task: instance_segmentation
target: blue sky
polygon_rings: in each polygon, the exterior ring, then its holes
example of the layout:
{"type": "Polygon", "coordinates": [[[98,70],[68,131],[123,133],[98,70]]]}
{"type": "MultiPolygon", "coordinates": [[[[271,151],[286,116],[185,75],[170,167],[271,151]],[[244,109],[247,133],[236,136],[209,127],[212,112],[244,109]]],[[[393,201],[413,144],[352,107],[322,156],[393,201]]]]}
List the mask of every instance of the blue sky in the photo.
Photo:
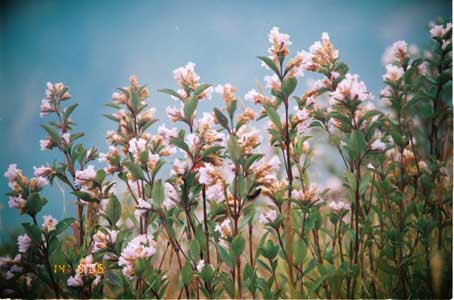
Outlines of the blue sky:
{"type": "MultiPolygon", "coordinates": [[[[156,107],[158,116],[167,123],[164,108],[173,101],[166,96],[155,92],[158,88],[175,87],[171,71],[191,60],[197,64],[196,69],[203,81],[215,84],[229,82],[237,87],[239,97],[254,87],[256,80],[262,81],[267,72],[261,67],[255,56],[266,54],[268,46],[267,35],[273,25],[292,36],[292,51],[307,49],[325,31],[329,33],[334,44],[340,51],[341,59],[349,64],[351,71],[359,74],[376,96],[382,87],[381,76],[384,71],[380,59],[384,49],[394,41],[402,39],[422,47],[428,45],[427,24],[438,16],[451,18],[451,1],[219,1],[19,1],[2,2],[0,9],[0,139],[3,143],[0,152],[0,168],[2,175],[9,163],[17,162],[27,176],[31,176],[34,167],[57,158],[57,152],[39,152],[39,140],[45,135],[39,127],[43,120],[39,116],[40,101],[47,81],[62,82],[70,86],[74,101],[81,103],[73,118],[86,135],[83,141],[87,146],[96,145],[105,150],[104,136],[106,131],[113,128],[113,124],[101,115],[110,111],[102,105],[109,101],[114,88],[126,85],[129,74],[136,74],[140,82],[149,84],[152,94],[149,103],[156,107]]],[[[0,201],[0,234],[8,231],[25,218],[19,216],[17,212],[8,208],[7,197],[3,196],[0,201]]],[[[59,218],[64,214],[61,193],[46,191],[50,203],[45,210],[59,218]]],[[[0,180],[0,195],[8,191],[6,180],[3,176],[0,180]]],[[[219,99],[199,109],[209,111],[219,99]]]]}

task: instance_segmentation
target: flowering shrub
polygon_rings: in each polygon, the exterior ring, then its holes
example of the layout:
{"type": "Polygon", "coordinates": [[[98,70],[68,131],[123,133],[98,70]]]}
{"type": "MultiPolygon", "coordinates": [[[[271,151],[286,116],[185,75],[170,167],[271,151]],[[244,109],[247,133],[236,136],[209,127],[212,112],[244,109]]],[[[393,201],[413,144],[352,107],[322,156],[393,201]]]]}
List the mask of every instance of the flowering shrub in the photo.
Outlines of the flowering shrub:
{"type": "Polygon", "coordinates": [[[113,121],[116,128],[107,132],[108,152],[101,153],[78,142],[84,133],[77,132],[71,116],[78,104],[69,104],[71,97],[67,85],[48,83],[40,114],[49,121],[42,126],[47,136],[40,142],[41,149],[61,152],[61,160],[36,168],[31,179],[13,163],[4,174],[10,185],[9,207],[30,217],[30,221],[21,225],[25,232],[17,237],[17,255],[0,258],[2,296],[12,297],[97,298],[389,298],[451,297],[452,263],[452,30],[450,22],[431,26],[430,33],[433,48],[421,56],[404,41],[395,42],[385,53],[386,73],[383,77],[384,87],[378,98],[384,109],[375,109],[372,94],[359,76],[351,72],[326,33],[306,51],[290,56],[291,37],[275,27],[270,30],[268,56],[258,57],[270,73],[264,78],[266,90],[260,86],[244,95],[250,107],[237,98],[235,86],[228,83],[214,87],[202,82],[192,62],[173,71],[178,89],[160,89],[177,102],[165,110],[170,121],[181,124],[180,129],[158,125],[156,110],[148,106],[149,89],[131,75],[129,85],[113,93],[111,107],[115,112],[104,115],[113,121]],[[342,184],[321,184],[314,180],[312,163],[317,160],[316,144],[324,141],[313,137],[325,137],[336,150],[343,167],[342,184]],[[44,188],[57,182],[65,184],[75,200],[76,217],[57,220],[49,215],[39,217],[48,200],[41,195],[44,188]],[[316,72],[323,77],[301,95],[295,95],[298,78],[316,72]],[[223,104],[212,112],[198,112],[199,102],[220,98],[223,104]],[[267,127],[260,130],[253,126],[263,118],[267,127]]]}

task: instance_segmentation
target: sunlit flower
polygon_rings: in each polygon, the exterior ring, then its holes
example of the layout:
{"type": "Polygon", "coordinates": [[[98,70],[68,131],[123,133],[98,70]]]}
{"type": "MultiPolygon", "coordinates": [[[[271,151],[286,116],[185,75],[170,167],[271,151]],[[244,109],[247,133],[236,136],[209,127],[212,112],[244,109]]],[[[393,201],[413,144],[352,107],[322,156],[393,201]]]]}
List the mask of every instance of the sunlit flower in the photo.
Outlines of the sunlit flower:
{"type": "Polygon", "coordinates": [[[403,63],[403,61],[409,57],[407,46],[408,48],[408,46],[407,42],[400,40],[402,41],[396,41],[392,46],[387,48],[384,53],[382,57],[382,62],[384,65],[391,64],[395,62],[403,63]]]}

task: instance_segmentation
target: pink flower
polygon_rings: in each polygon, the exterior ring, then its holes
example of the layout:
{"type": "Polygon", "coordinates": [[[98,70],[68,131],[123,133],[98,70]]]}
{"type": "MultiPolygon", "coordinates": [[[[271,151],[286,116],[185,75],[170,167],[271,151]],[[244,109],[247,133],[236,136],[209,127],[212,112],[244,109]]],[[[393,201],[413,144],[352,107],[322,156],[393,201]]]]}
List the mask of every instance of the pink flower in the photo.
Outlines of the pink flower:
{"type": "Polygon", "coordinates": [[[276,91],[280,89],[281,85],[281,83],[277,75],[275,74],[274,74],[270,76],[269,75],[264,77],[264,79],[266,83],[266,87],[276,91]]]}
{"type": "Polygon", "coordinates": [[[28,235],[26,234],[18,236],[17,241],[18,247],[19,249],[17,250],[21,253],[26,253],[31,245],[32,241],[28,235]]]}
{"type": "Polygon", "coordinates": [[[384,76],[383,74],[383,79],[384,81],[397,82],[404,75],[404,71],[402,67],[397,66],[389,64],[385,66],[387,67],[386,68],[387,72],[384,76]]]}
{"type": "Polygon", "coordinates": [[[47,232],[51,231],[55,229],[58,222],[57,220],[50,215],[46,215],[48,216],[43,216],[43,220],[42,226],[43,230],[47,231],[47,232]]]}
{"type": "Polygon", "coordinates": [[[75,178],[76,176],[76,183],[82,185],[83,185],[91,181],[96,179],[96,172],[93,165],[89,165],[86,169],[76,171],[75,178]]]}
{"type": "Polygon", "coordinates": [[[14,181],[17,177],[18,175],[22,175],[22,170],[17,168],[17,164],[10,164],[7,170],[4,174],[4,175],[8,180],[9,181],[14,181]]]}

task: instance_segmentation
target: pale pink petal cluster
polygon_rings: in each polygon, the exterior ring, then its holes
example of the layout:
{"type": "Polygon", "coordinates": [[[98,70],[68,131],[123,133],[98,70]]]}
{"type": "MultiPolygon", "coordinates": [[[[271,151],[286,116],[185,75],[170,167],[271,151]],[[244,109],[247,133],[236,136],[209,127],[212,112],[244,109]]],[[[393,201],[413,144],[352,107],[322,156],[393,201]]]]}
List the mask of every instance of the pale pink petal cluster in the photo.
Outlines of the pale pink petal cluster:
{"type": "Polygon", "coordinates": [[[278,215],[276,210],[269,210],[268,212],[262,213],[259,217],[259,221],[261,224],[265,224],[274,223],[277,218],[278,215]]]}
{"type": "Polygon", "coordinates": [[[17,239],[18,249],[19,252],[22,253],[26,253],[29,249],[32,243],[32,241],[30,238],[27,234],[22,234],[24,235],[19,235],[17,239]]]}
{"type": "Polygon", "coordinates": [[[156,253],[156,242],[153,240],[152,235],[148,234],[148,235],[143,234],[136,237],[128,243],[128,244],[122,251],[118,261],[118,265],[123,268],[122,269],[123,274],[130,279],[133,279],[135,275],[134,269],[136,260],[141,259],[148,259],[156,253]]]}
{"type": "Polygon", "coordinates": [[[54,218],[50,215],[46,215],[44,216],[43,217],[43,221],[42,226],[43,230],[49,232],[55,229],[58,223],[57,219],[54,218]]]}

